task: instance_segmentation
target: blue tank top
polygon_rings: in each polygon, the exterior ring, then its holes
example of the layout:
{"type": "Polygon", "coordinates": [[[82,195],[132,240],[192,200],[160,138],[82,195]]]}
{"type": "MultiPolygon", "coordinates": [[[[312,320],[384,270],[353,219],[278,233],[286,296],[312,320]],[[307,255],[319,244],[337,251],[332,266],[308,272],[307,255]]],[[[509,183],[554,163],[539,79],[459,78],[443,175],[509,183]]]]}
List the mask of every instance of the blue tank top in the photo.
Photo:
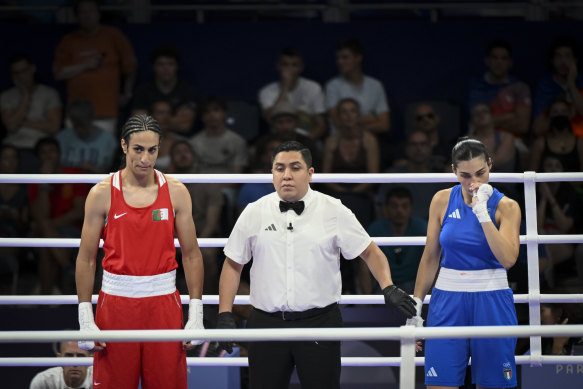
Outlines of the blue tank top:
{"type": "MultiPolygon", "coordinates": [[[[503,267],[495,257],[489,246],[481,226],[471,207],[464,203],[461,185],[457,185],[452,188],[446,213],[443,220],[439,239],[443,251],[442,267],[458,270],[478,270],[499,268],[503,267]]],[[[487,204],[490,216],[495,226],[499,228],[495,221],[495,214],[499,201],[504,195],[495,188],[487,204]]]]}

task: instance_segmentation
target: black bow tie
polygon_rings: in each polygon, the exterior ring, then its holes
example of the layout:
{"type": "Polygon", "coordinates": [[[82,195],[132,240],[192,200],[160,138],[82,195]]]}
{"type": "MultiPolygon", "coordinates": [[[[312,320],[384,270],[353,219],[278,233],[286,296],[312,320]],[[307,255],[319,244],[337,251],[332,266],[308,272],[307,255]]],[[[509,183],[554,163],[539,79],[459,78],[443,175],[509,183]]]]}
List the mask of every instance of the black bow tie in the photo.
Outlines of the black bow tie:
{"type": "Polygon", "coordinates": [[[281,212],[285,212],[291,209],[295,211],[297,215],[299,215],[303,212],[304,208],[304,201],[290,202],[280,201],[279,206],[281,212]]]}

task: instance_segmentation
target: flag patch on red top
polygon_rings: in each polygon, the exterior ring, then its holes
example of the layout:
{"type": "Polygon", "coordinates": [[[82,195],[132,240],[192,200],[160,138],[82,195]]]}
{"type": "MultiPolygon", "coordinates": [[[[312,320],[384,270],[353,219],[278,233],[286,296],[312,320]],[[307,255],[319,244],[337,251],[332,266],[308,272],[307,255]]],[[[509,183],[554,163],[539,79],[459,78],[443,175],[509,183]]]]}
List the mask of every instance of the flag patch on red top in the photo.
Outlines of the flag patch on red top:
{"type": "Polygon", "coordinates": [[[168,211],[168,209],[167,208],[163,208],[161,209],[157,209],[152,211],[152,220],[154,221],[158,221],[169,220],[168,211]]]}

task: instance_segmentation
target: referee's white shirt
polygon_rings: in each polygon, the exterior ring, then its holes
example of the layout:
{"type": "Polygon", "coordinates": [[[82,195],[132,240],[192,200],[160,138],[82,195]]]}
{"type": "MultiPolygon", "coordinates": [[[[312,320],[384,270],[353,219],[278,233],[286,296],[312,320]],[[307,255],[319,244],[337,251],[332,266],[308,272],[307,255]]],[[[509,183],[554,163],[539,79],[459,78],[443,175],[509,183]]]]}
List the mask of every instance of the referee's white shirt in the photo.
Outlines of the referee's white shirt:
{"type": "Polygon", "coordinates": [[[269,194],[246,206],[233,228],[224,250],[225,256],[240,264],[247,264],[253,257],[253,262],[250,272],[250,302],[254,307],[268,312],[283,311],[303,311],[311,308],[327,306],[341,299],[340,253],[347,259],[352,259],[360,255],[368,246],[372,240],[351,211],[337,199],[310,189],[304,197],[305,208],[302,214],[298,215],[292,210],[281,212],[279,208],[280,198],[276,192],[269,194]]]}
{"type": "Polygon", "coordinates": [[[64,380],[63,367],[55,367],[39,372],[33,379],[30,385],[30,389],[92,389],[93,366],[89,366],[87,370],[87,374],[83,383],[79,386],[72,388],[66,385],[64,380]]]}

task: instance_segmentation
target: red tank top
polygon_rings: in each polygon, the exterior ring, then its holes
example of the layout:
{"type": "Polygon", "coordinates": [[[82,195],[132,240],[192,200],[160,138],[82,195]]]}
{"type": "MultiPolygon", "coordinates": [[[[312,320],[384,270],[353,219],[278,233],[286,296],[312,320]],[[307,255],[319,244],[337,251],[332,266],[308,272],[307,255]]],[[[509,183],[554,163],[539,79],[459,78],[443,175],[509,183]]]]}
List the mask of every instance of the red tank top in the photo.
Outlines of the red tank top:
{"type": "Polygon", "coordinates": [[[174,243],[174,213],[167,182],[164,175],[155,169],[155,176],[159,185],[157,199],[149,206],[140,208],[132,207],[125,202],[122,191],[121,171],[114,173],[111,179],[111,203],[103,233],[105,256],[103,260],[103,269],[113,274],[141,276],[163,274],[179,267],[175,259],[176,250],[174,243]]]}

